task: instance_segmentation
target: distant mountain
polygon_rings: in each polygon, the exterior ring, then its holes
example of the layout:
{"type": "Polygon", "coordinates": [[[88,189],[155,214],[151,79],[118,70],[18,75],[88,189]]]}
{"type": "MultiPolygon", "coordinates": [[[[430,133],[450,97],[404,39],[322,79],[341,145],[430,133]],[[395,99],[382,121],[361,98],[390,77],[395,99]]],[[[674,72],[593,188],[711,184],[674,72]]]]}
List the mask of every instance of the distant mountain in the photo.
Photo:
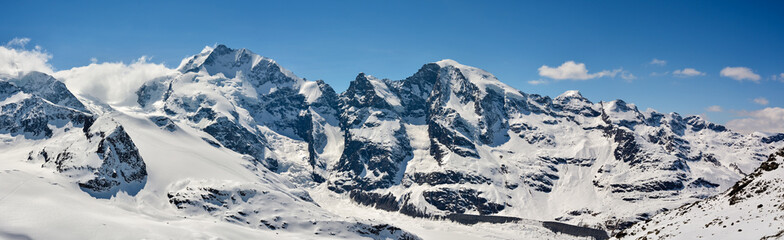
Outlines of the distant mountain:
{"type": "MultiPolygon", "coordinates": [[[[344,93],[336,93],[326,82],[301,79],[272,60],[245,49],[232,49],[220,44],[183,60],[176,74],[148,81],[136,91],[138,108],[116,108],[71,94],[60,81],[40,73],[0,81],[0,153],[17,162],[8,167],[34,173],[42,166],[57,172],[83,191],[97,198],[113,198],[115,209],[142,209],[133,214],[157,213],[139,221],[156,226],[171,219],[216,219],[251,229],[268,230],[297,237],[326,234],[330,236],[411,239],[419,238],[403,224],[388,224],[345,216],[350,211],[321,205],[311,197],[346,199],[354,204],[428,219],[447,219],[463,223],[491,223],[516,222],[525,226],[515,237],[546,233],[553,238],[605,236],[598,229],[617,232],[656,214],[720,194],[767,162],[767,155],[784,146],[784,135],[741,134],[695,116],[643,111],[621,100],[594,103],[573,90],[553,98],[523,92],[506,85],[486,71],[447,60],[425,64],[410,77],[400,80],[381,79],[360,72],[344,93]]],[[[200,232],[208,236],[221,236],[215,228],[193,228],[190,221],[174,228],[200,232]]],[[[270,237],[263,232],[248,236],[270,237]]],[[[11,174],[8,179],[26,178],[11,174]]]]}

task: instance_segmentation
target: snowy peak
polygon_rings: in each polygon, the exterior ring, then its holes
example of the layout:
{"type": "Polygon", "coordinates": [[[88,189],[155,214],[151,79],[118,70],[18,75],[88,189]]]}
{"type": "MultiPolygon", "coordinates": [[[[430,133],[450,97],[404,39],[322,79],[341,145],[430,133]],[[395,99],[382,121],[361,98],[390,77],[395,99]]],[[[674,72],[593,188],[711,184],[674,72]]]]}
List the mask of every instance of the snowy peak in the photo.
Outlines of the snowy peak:
{"type": "Polygon", "coordinates": [[[555,104],[575,106],[581,106],[592,105],[592,104],[587,98],[583,97],[579,91],[575,90],[569,90],[560,95],[556,97],[553,101],[555,104]]]}
{"type": "Polygon", "coordinates": [[[489,89],[501,93],[510,93],[516,95],[520,95],[519,91],[501,82],[492,74],[482,69],[461,64],[456,61],[449,59],[445,59],[435,63],[448,73],[447,75],[452,76],[448,80],[459,82],[463,80],[466,80],[477,87],[480,92],[480,96],[483,96],[489,89]]]}
{"type": "Polygon", "coordinates": [[[617,100],[611,101],[606,103],[605,106],[605,110],[615,112],[630,112],[628,111],[639,112],[634,104],[628,104],[624,101],[619,99],[617,100]]]}
{"type": "Polygon", "coordinates": [[[60,105],[82,111],[86,111],[85,107],[67,88],[64,83],[47,74],[40,72],[34,71],[26,74],[22,77],[8,80],[8,82],[12,83],[23,92],[42,98],[55,104],[60,105]]]}
{"type": "Polygon", "coordinates": [[[239,77],[251,80],[254,85],[261,86],[271,82],[276,85],[285,84],[297,85],[301,84],[302,80],[291,72],[283,68],[273,60],[256,54],[249,50],[244,48],[240,49],[231,49],[221,43],[214,48],[206,48],[200,53],[191,57],[184,59],[177,70],[183,73],[194,72],[204,72],[209,75],[216,75],[221,74],[228,78],[234,78],[239,77]]]}
{"type": "Polygon", "coordinates": [[[585,98],[584,98],[578,90],[568,90],[555,98],[555,100],[560,101],[564,101],[572,99],[588,100],[585,98]]]}

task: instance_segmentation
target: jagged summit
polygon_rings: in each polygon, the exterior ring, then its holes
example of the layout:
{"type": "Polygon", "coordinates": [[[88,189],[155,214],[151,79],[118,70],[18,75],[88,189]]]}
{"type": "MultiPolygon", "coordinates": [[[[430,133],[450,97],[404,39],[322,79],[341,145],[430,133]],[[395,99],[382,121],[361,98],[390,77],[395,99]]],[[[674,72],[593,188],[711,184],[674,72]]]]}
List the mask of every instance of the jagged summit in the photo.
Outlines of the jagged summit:
{"type": "Polygon", "coordinates": [[[259,55],[245,48],[237,49],[232,49],[222,44],[220,44],[213,48],[207,47],[200,53],[184,59],[181,63],[177,70],[183,73],[194,72],[205,72],[210,75],[214,75],[221,74],[228,78],[234,78],[240,76],[246,79],[255,80],[255,85],[262,85],[269,82],[276,84],[281,84],[290,83],[294,85],[299,85],[304,81],[286,69],[282,67],[273,60],[259,55]]]}
{"type": "Polygon", "coordinates": [[[521,95],[520,91],[500,81],[492,74],[482,69],[461,64],[454,60],[449,59],[445,59],[434,63],[443,69],[448,74],[442,74],[441,81],[446,81],[458,83],[457,87],[461,85],[461,81],[465,80],[476,86],[480,93],[480,97],[485,95],[488,90],[495,91],[499,93],[505,93],[517,95],[521,95]]]}
{"type": "Polygon", "coordinates": [[[34,71],[27,73],[18,78],[13,78],[6,81],[12,83],[22,91],[42,98],[55,104],[72,108],[81,111],[86,111],[85,106],[69,91],[64,83],[45,73],[34,71]]]}

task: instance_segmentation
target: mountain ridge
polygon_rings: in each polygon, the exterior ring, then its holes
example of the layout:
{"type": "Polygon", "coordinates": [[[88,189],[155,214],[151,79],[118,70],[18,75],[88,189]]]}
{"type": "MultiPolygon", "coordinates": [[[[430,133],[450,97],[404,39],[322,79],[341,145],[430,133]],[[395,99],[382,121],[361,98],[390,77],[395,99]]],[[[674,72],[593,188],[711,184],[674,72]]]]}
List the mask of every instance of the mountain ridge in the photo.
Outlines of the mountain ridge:
{"type": "MultiPolygon", "coordinates": [[[[368,223],[357,228],[339,222],[339,214],[328,214],[305,195],[309,192],[343,198],[354,203],[416,217],[470,216],[505,217],[550,221],[617,232],[658,213],[719,194],[753,171],[767,158],[762,153],[784,147],[784,135],[744,135],[696,116],[684,117],[676,113],[663,114],[651,109],[643,112],[622,100],[592,102],[577,91],[568,91],[554,98],[513,89],[486,71],[447,59],[425,64],[411,76],[400,80],[380,79],[360,72],[343,93],[336,92],[326,82],[301,79],[272,60],[245,49],[232,49],[222,44],[182,60],[177,74],[149,80],[135,91],[140,108],[116,108],[92,115],[110,115],[129,138],[158,142],[157,138],[175,141],[157,146],[135,141],[149,179],[136,196],[173,208],[172,215],[211,217],[255,228],[278,230],[304,223],[304,219],[291,216],[269,219],[261,214],[249,214],[246,210],[266,212],[251,202],[274,199],[305,208],[312,214],[327,214],[330,223],[318,226],[341,229],[343,234],[378,238],[361,232],[380,230],[397,238],[416,237],[408,233],[368,223]],[[193,165],[214,166],[190,170],[183,157],[164,147],[201,152],[207,157],[188,156],[195,159],[193,165]],[[241,173],[242,178],[206,180],[200,178],[225,171],[241,173]],[[162,178],[163,166],[190,173],[181,179],[162,178]],[[163,155],[180,165],[166,165],[163,155]],[[195,146],[178,145],[177,140],[195,146]]],[[[17,93],[10,87],[0,87],[3,109],[0,121],[19,115],[7,110],[17,93]]],[[[52,131],[59,140],[59,132],[75,132],[61,125],[37,124],[41,132],[52,131]]],[[[29,141],[21,134],[3,142],[8,146],[29,141]]],[[[14,123],[22,127],[30,125],[17,118],[14,123]]],[[[55,105],[72,103],[58,99],[55,105]]],[[[2,130],[1,135],[18,130],[2,130]]]]}

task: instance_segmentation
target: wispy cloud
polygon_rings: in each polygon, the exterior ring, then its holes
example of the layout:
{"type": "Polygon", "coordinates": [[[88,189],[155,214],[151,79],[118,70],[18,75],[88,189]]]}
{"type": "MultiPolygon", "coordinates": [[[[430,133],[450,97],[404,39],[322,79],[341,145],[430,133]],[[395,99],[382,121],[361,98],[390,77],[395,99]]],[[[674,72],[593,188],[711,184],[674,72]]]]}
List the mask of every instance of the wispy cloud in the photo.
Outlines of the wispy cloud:
{"type": "Polygon", "coordinates": [[[726,67],[720,71],[720,75],[724,77],[728,77],[738,81],[749,80],[754,82],[758,82],[761,78],[759,74],[754,73],[750,68],[744,67],[726,67]]]}
{"type": "Polygon", "coordinates": [[[703,72],[701,72],[693,68],[685,68],[681,70],[680,69],[678,70],[673,71],[673,75],[675,76],[682,77],[687,77],[702,76],[707,75],[703,72]]]}
{"type": "Polygon", "coordinates": [[[538,79],[540,80],[531,80],[527,82],[528,84],[535,85],[547,84],[549,82],[543,79],[538,79]]]}
{"type": "Polygon", "coordinates": [[[758,97],[760,98],[755,98],[753,101],[758,104],[761,105],[768,105],[769,103],[769,102],[766,98],[762,97],[758,97]]]}
{"type": "Polygon", "coordinates": [[[761,110],[738,113],[746,118],[737,119],[727,122],[727,126],[738,131],[750,133],[751,132],[784,133],[784,108],[776,107],[769,107],[761,110]]]}
{"type": "Polygon", "coordinates": [[[635,79],[637,79],[638,78],[631,73],[627,71],[622,71],[620,77],[625,80],[630,82],[635,79]]]}
{"type": "Polygon", "coordinates": [[[665,76],[670,74],[669,70],[664,72],[652,72],[651,71],[650,76],[665,76]]]}
{"type": "Polygon", "coordinates": [[[13,48],[24,48],[30,41],[30,39],[28,38],[13,38],[12,40],[5,44],[6,47],[13,48]]]}
{"type": "Polygon", "coordinates": [[[649,64],[654,65],[665,66],[667,63],[667,61],[654,58],[649,64]]]}
{"type": "Polygon", "coordinates": [[[723,108],[722,107],[717,105],[712,105],[714,106],[710,106],[706,108],[706,111],[711,112],[723,112],[723,108]]]}
{"type": "Polygon", "coordinates": [[[577,63],[573,61],[566,61],[561,65],[557,67],[550,67],[546,65],[541,66],[538,70],[540,76],[550,78],[556,80],[586,80],[603,77],[609,76],[610,77],[614,77],[623,70],[621,69],[609,70],[605,70],[598,72],[593,73],[589,73],[584,63],[577,63]]]}
{"type": "Polygon", "coordinates": [[[780,81],[784,82],[784,73],[782,73],[778,75],[772,75],[770,76],[770,80],[780,81]]]}

